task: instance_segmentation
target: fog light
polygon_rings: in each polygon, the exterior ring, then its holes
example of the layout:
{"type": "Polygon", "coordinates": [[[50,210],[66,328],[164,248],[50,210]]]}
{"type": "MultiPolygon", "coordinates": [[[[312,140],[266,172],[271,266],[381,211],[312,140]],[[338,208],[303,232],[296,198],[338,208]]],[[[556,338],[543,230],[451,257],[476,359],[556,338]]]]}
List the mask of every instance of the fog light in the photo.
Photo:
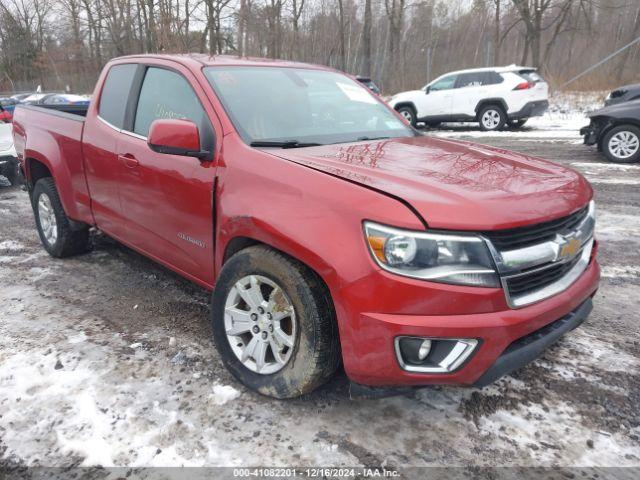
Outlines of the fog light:
{"type": "Polygon", "coordinates": [[[418,354],[418,359],[422,361],[427,357],[431,349],[431,340],[427,339],[425,339],[422,343],[419,349],[418,354]]]}
{"type": "Polygon", "coordinates": [[[470,356],[474,351],[478,343],[476,339],[452,339],[413,337],[396,337],[395,342],[396,355],[401,368],[407,371],[429,373],[450,373],[459,368],[470,356]]]}

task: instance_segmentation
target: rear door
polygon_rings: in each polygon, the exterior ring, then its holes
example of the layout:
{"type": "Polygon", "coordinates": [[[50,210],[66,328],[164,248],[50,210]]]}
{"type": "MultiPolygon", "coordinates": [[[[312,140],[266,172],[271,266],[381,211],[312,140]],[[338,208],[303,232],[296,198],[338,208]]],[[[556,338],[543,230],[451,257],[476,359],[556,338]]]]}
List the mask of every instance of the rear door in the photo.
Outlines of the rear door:
{"type": "Polygon", "coordinates": [[[91,198],[92,212],[97,226],[109,234],[119,237],[125,233],[118,189],[120,178],[120,164],[116,153],[121,129],[124,125],[127,107],[138,68],[136,63],[112,65],[106,73],[97,103],[91,106],[83,133],[83,153],[85,161],[86,178],[91,198]]]}
{"type": "Polygon", "coordinates": [[[189,70],[177,64],[170,67],[163,65],[146,65],[131,123],[123,128],[117,151],[121,176],[119,191],[125,222],[127,226],[126,242],[194,280],[209,285],[213,285],[213,209],[215,165],[212,158],[201,160],[191,157],[158,153],[151,150],[146,142],[149,129],[154,120],[165,118],[189,119],[198,125],[203,149],[213,152],[215,135],[210,113],[211,106],[189,70]]]}
{"type": "Polygon", "coordinates": [[[493,71],[479,71],[460,74],[456,82],[456,87],[453,98],[453,109],[456,114],[460,114],[471,117],[475,116],[476,112],[476,108],[480,101],[491,98],[500,98],[500,85],[504,79],[497,73],[493,71]]]}

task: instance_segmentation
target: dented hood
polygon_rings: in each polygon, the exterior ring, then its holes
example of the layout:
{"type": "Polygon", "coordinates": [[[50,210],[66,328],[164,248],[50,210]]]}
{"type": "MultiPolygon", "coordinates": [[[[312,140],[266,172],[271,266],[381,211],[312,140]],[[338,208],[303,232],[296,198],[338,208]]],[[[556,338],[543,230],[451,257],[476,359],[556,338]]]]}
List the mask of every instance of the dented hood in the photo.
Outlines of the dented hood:
{"type": "MultiPolygon", "coordinates": [[[[569,214],[585,205],[592,196],[592,189],[586,180],[576,172],[553,163],[505,150],[466,142],[421,136],[409,138],[400,138],[380,141],[330,145],[295,149],[268,150],[274,155],[382,192],[401,199],[415,209],[430,228],[465,230],[487,230],[516,227],[546,221],[569,214]]],[[[371,212],[371,219],[375,220],[375,212],[371,212]]]]}

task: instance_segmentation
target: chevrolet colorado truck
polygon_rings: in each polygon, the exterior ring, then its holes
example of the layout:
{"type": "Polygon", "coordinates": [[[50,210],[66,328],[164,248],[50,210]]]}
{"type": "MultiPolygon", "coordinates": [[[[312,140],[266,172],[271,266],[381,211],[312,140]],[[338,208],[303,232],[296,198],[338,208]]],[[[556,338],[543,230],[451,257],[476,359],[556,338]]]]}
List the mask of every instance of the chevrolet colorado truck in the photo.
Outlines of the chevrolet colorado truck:
{"type": "Polygon", "coordinates": [[[14,137],[43,247],[56,258],[85,252],[90,244],[89,229],[94,228],[213,292],[211,314],[214,341],[224,363],[240,382],[262,394],[285,399],[309,392],[330,378],[341,365],[354,386],[367,389],[447,384],[483,386],[535,359],[554,341],[583,322],[590,311],[599,280],[594,233],[595,211],[590,184],[577,172],[546,161],[492,147],[424,136],[356,80],[326,67],[223,56],[153,55],[115,58],[103,70],[88,108],[19,106],[14,115],[14,137]]]}

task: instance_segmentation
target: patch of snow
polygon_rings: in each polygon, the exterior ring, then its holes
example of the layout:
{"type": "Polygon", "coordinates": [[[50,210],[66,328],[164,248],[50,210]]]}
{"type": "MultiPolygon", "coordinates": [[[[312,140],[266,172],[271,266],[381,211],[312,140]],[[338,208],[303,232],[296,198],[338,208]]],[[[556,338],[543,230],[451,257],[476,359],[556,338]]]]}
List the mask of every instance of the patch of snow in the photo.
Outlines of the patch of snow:
{"type": "Polygon", "coordinates": [[[640,242],[640,216],[627,214],[614,213],[597,209],[596,232],[597,238],[604,240],[611,241],[640,242]]]}
{"type": "Polygon", "coordinates": [[[0,243],[0,250],[13,251],[19,251],[24,249],[25,247],[22,243],[12,240],[6,240],[1,242],[0,243]]]}
{"type": "Polygon", "coordinates": [[[85,342],[88,338],[84,331],[82,331],[75,335],[68,337],[68,342],[71,344],[76,344],[85,342]]]}
{"type": "Polygon", "coordinates": [[[605,278],[640,278],[640,267],[632,266],[610,266],[606,265],[601,267],[601,276],[605,278]]]}
{"type": "Polygon", "coordinates": [[[217,405],[223,405],[239,397],[241,392],[231,386],[217,384],[213,386],[213,392],[210,397],[213,402],[217,405]]]}

